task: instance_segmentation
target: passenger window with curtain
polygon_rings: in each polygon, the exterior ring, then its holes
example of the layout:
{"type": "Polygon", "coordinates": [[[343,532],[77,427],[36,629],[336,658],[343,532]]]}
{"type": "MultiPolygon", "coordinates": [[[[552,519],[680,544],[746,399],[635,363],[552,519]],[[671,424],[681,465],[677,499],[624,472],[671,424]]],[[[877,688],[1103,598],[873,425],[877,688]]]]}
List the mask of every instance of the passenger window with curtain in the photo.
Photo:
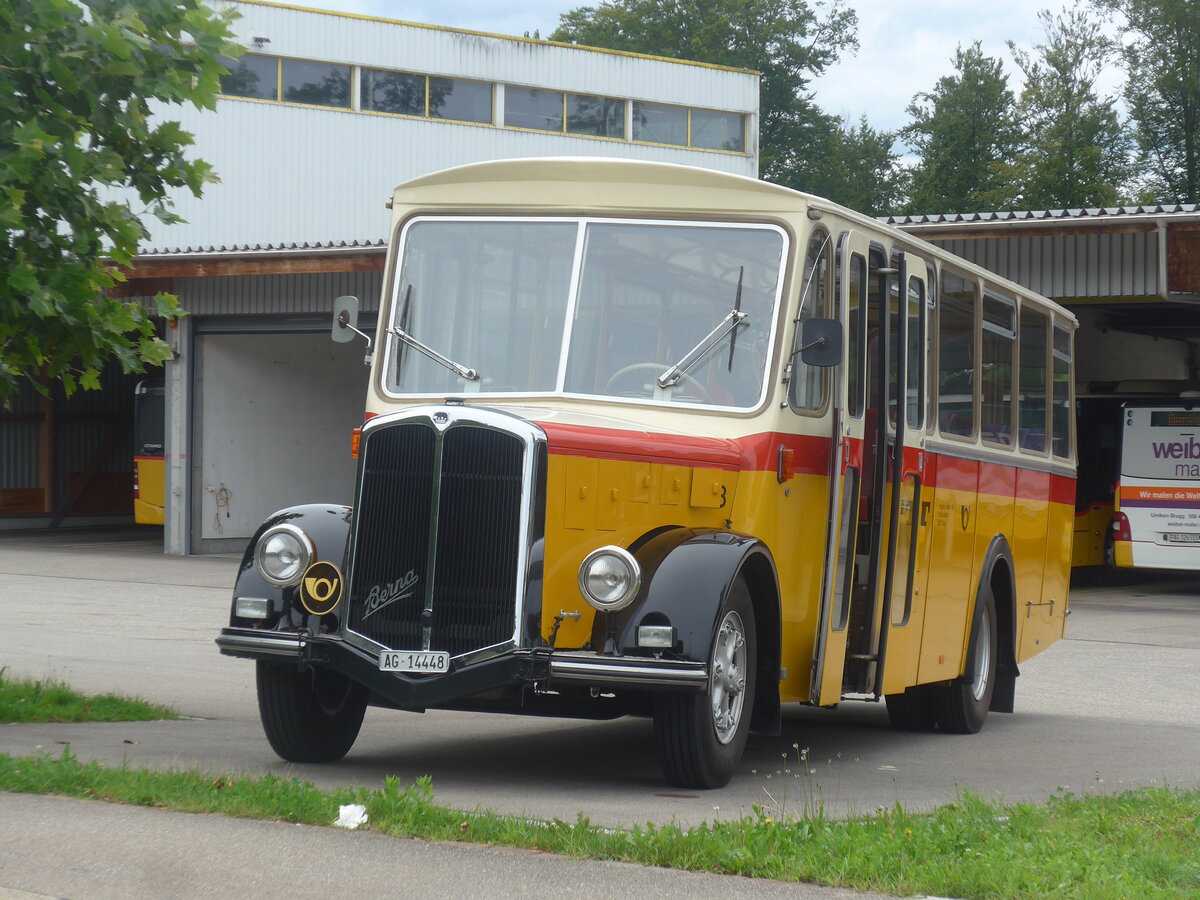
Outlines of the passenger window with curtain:
{"type": "Polygon", "coordinates": [[[938,426],[941,434],[959,437],[972,437],[975,431],[974,395],[975,381],[975,310],[977,298],[976,286],[958,274],[943,271],[938,320],[938,375],[937,394],[938,426]]]}
{"type": "Polygon", "coordinates": [[[1018,444],[1021,449],[1039,452],[1047,450],[1047,336],[1048,320],[1046,314],[1025,305],[1021,310],[1019,348],[1018,399],[1018,444]]]}
{"type": "Polygon", "coordinates": [[[985,293],[983,307],[980,384],[981,392],[981,433],[986,442],[1008,446],[1013,445],[1012,422],[1013,400],[1012,388],[1015,341],[1015,305],[1012,300],[990,293],[985,293]]]}
{"type": "Polygon", "coordinates": [[[832,243],[827,232],[817,229],[810,237],[803,274],[800,304],[795,323],[795,334],[789,391],[789,402],[795,408],[805,410],[818,410],[824,404],[827,370],[823,368],[807,365],[800,358],[799,351],[802,346],[803,323],[808,318],[829,316],[832,272],[832,243]]]}

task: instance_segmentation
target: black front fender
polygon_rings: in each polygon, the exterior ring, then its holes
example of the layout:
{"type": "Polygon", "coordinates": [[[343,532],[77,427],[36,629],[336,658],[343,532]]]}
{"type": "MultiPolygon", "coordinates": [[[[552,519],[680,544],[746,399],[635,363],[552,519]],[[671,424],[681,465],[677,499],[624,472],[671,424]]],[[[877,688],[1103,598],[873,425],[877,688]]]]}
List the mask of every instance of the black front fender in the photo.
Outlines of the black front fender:
{"type": "Polygon", "coordinates": [[[754,560],[756,569],[768,572],[772,587],[770,597],[756,596],[756,604],[768,603],[777,622],[778,601],[773,560],[767,548],[757,539],[732,533],[678,528],[657,535],[632,549],[643,571],[643,587],[635,603],[620,613],[596,617],[595,646],[619,647],[622,653],[645,655],[646,649],[638,647],[637,630],[640,625],[669,625],[675,629],[675,644],[670,653],[677,658],[700,661],[707,661],[720,610],[733,580],[754,560]]]}
{"type": "Polygon", "coordinates": [[[347,566],[351,511],[349,507],[326,504],[309,504],[283,509],[273,514],[261,524],[247,545],[235,583],[233,604],[230,611],[230,625],[237,627],[301,627],[307,615],[296,601],[296,587],[280,588],[262,579],[254,563],[255,548],[263,532],[276,525],[285,523],[293,525],[308,534],[315,548],[314,561],[334,562],[345,575],[347,566]],[[235,616],[237,597],[265,598],[270,602],[267,620],[250,620],[235,616]]]}

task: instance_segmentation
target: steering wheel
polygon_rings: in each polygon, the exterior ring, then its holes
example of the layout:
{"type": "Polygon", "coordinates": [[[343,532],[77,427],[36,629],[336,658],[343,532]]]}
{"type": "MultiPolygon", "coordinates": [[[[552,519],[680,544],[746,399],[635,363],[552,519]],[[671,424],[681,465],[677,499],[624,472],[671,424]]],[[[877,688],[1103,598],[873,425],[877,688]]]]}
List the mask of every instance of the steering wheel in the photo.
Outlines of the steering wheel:
{"type": "MultiPolygon", "coordinates": [[[[615,393],[614,386],[624,377],[638,371],[647,370],[652,370],[656,376],[668,369],[663,364],[651,362],[641,362],[628,365],[620,369],[607,379],[604,390],[607,395],[615,393]]],[[[689,374],[681,373],[679,377],[680,383],[686,383],[697,398],[706,403],[712,403],[711,397],[702,383],[689,374]]]]}

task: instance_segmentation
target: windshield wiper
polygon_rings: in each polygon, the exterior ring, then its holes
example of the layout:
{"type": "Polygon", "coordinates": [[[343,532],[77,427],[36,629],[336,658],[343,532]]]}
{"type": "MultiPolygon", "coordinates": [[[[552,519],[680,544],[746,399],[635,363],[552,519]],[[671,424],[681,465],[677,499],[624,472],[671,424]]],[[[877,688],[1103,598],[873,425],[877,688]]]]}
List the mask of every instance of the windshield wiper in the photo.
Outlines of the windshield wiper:
{"type": "Polygon", "coordinates": [[[657,381],[658,386],[663,389],[675,386],[688,371],[703,361],[726,336],[732,334],[729,361],[731,367],[737,331],[750,315],[741,310],[743,266],[739,273],[739,277],[735,295],[734,307],[702,340],[670,368],[658,376],[657,381]]]}
{"type": "MultiPolygon", "coordinates": [[[[467,381],[478,381],[480,377],[477,370],[463,365],[443,355],[414,337],[398,324],[387,329],[388,333],[394,335],[407,345],[454,372],[467,381]]],[[[401,320],[407,325],[407,315],[409,311],[412,292],[411,282],[406,289],[401,320]]]]}

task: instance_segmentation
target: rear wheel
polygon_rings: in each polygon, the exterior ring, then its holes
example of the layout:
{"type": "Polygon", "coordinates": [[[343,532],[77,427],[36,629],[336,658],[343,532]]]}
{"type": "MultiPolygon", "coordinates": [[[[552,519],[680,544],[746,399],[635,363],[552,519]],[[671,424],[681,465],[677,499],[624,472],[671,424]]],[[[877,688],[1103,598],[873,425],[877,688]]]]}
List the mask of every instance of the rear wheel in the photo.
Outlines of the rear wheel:
{"type": "Polygon", "coordinates": [[[886,708],[892,725],[898,729],[914,731],[928,731],[933,729],[937,722],[935,699],[929,687],[924,685],[909,688],[902,693],[885,695],[886,708]]]}
{"type": "Polygon", "coordinates": [[[937,688],[934,694],[938,723],[943,732],[966,734],[978,732],[986,719],[995,685],[997,664],[997,624],[994,600],[990,586],[985,584],[980,590],[977,600],[978,613],[975,618],[967,660],[968,668],[963,677],[937,688]]]}
{"type": "Polygon", "coordinates": [[[707,688],[703,693],[660,693],[655,699],[654,722],[662,770],[668,781],[677,786],[689,788],[715,788],[728,784],[745,748],[755,693],[756,651],[755,617],[748,587],[740,575],[734,582],[723,605],[709,657],[709,676],[707,688]]]}
{"type": "Polygon", "coordinates": [[[358,735],[367,705],[368,693],[363,686],[332,670],[316,667],[301,670],[292,664],[258,661],[257,666],[257,688],[260,716],[266,736],[273,750],[283,759],[294,762],[331,762],[342,758],[351,748],[358,735]]]}

